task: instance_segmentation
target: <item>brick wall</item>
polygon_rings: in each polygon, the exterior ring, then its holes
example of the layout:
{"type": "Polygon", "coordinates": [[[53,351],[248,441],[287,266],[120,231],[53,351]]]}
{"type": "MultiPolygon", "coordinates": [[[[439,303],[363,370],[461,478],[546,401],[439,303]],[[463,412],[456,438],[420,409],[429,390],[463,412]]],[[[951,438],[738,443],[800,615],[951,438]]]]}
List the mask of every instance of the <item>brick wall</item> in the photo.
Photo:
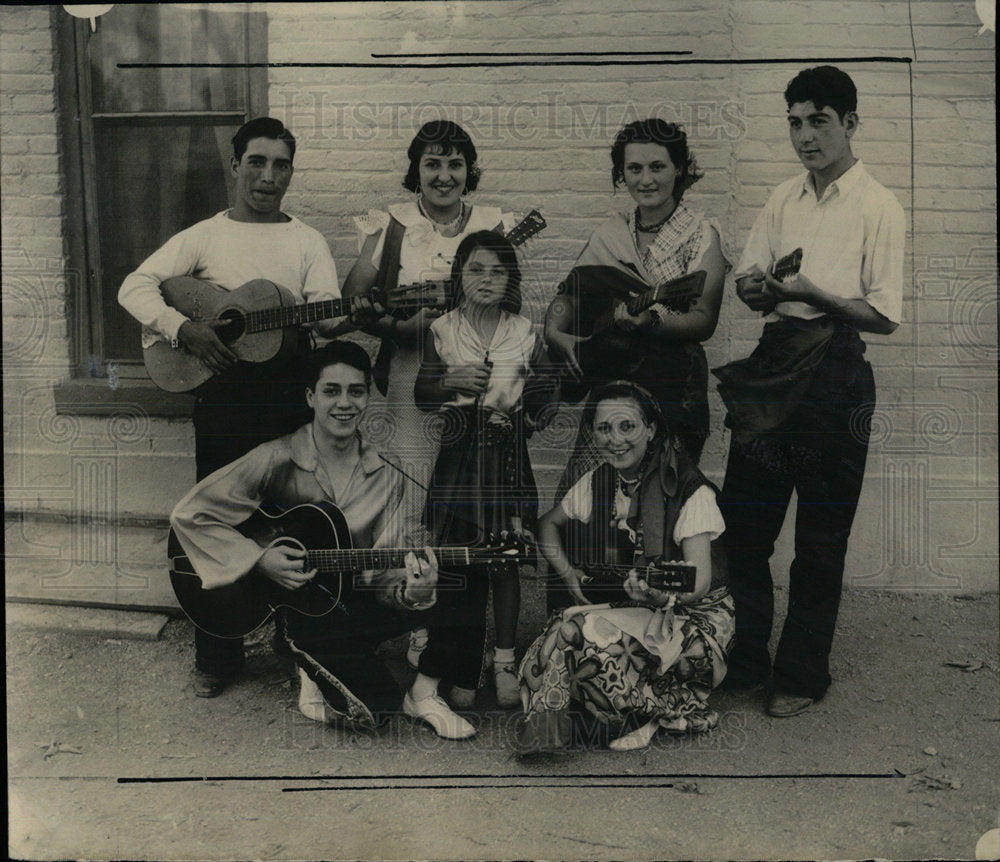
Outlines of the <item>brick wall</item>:
{"type": "MultiPolygon", "coordinates": [[[[912,56],[913,63],[841,62],[859,84],[861,124],[854,147],[873,175],[896,193],[914,229],[908,238],[904,323],[894,335],[867,337],[880,392],[867,476],[849,558],[849,582],[855,585],[958,590],[996,588],[996,319],[994,34],[980,31],[973,2],[809,2],[710,0],[677,3],[633,2],[615,7],[577,2],[268,4],[270,62],[373,63],[372,53],[690,51],[693,58],[761,61],[750,64],[517,65],[458,69],[272,68],[269,74],[270,111],[292,125],[300,144],[287,208],[325,233],[343,278],[357,254],[350,216],[404,198],[405,147],[421,122],[446,115],[468,127],[479,149],[485,174],[474,200],[519,212],[540,208],[550,227],[526,247],[526,310],[536,321],[591,230],[609,212],[631,204],[626,192],[611,194],[608,142],[623,122],[654,113],[684,122],[705,177],[689,193],[689,202],[716,219],[734,261],[758,210],[775,184],[801,169],[787,141],[781,90],[806,58],[912,56]]],[[[49,12],[44,8],[0,7],[4,273],[5,434],[8,490],[25,508],[73,511],[72,472],[81,452],[102,452],[108,438],[106,420],[56,416],[50,386],[69,372],[68,334],[63,245],[49,12]]],[[[140,432],[115,440],[119,492],[105,501],[111,517],[162,517],[193,473],[189,424],[150,418],[140,432]]],[[[712,366],[747,354],[755,342],[761,325],[735,298],[729,284],[716,334],[706,346],[712,366]]],[[[532,443],[546,504],[565,453],[565,441],[554,431],[532,443]]],[[[712,433],[703,466],[718,481],[724,472],[727,443],[720,402],[713,392],[712,433]]],[[[782,572],[790,556],[786,529],[775,569],[782,572]]]]}

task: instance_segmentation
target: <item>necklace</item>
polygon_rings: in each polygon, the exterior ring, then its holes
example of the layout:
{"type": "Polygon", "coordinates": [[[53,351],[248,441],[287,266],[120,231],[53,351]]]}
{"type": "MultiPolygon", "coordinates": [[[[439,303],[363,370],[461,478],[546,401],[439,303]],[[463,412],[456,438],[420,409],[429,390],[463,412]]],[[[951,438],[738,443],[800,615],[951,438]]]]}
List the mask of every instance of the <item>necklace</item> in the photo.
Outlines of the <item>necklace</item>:
{"type": "Polygon", "coordinates": [[[616,473],[617,492],[620,494],[624,493],[627,496],[631,497],[632,493],[636,488],[640,482],[642,477],[641,473],[632,479],[625,478],[620,473],[616,473]]]}
{"type": "Polygon", "coordinates": [[[425,210],[421,199],[417,200],[418,209],[423,217],[430,221],[435,230],[442,232],[455,229],[462,221],[465,215],[465,205],[464,200],[460,200],[460,207],[457,216],[449,222],[439,222],[432,218],[425,210]]]}
{"type": "Polygon", "coordinates": [[[648,233],[657,233],[663,227],[673,214],[673,209],[666,217],[652,225],[646,225],[642,224],[638,206],[635,211],[635,228],[637,232],[648,233]]]}

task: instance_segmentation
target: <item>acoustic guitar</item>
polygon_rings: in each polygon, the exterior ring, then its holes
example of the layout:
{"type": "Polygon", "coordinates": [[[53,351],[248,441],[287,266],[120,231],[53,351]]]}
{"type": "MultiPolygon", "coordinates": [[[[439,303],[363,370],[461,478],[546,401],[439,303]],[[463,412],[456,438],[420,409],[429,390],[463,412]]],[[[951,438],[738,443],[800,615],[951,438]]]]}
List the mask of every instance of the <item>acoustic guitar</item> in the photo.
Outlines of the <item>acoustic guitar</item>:
{"type": "MultiPolygon", "coordinates": [[[[294,354],[298,343],[298,329],[301,325],[349,315],[351,298],[320,301],[302,304],[285,288],[264,279],[254,280],[232,291],[191,276],[179,276],[165,280],[160,287],[165,302],[193,321],[206,322],[227,321],[216,333],[241,362],[258,363],[285,359],[294,354]]],[[[161,339],[142,350],[145,366],[152,382],[167,392],[192,392],[215,376],[200,359],[177,342],[161,339]]],[[[423,307],[444,309],[447,299],[447,282],[422,282],[397,286],[388,292],[371,291],[369,298],[395,316],[408,317],[423,307]]],[[[537,210],[533,210],[505,236],[514,246],[520,245],[546,227],[546,222],[537,210]]]]}
{"type": "MultiPolygon", "coordinates": [[[[339,605],[343,589],[342,579],[361,571],[403,567],[407,553],[423,554],[423,548],[354,549],[344,514],[333,503],[321,502],[274,509],[261,508],[235,529],[264,548],[280,544],[306,551],[305,570],[318,569],[312,580],[296,590],[287,590],[265,577],[251,573],[231,584],[206,590],[172,528],[169,534],[167,550],[171,583],[181,608],[197,627],[220,638],[243,637],[265,624],[279,608],[315,617],[331,613],[339,605]]],[[[445,547],[433,549],[442,568],[496,560],[517,560],[528,553],[526,545],[513,534],[501,536],[484,547],[445,547]]]]}

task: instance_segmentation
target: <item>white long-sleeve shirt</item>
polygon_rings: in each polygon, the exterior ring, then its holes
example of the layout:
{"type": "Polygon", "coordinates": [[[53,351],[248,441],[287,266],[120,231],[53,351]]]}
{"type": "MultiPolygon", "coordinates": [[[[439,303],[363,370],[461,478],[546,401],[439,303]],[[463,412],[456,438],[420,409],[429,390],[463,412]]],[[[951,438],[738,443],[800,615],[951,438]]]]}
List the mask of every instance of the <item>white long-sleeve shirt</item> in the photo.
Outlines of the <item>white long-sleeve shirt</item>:
{"type": "Polygon", "coordinates": [[[266,279],[287,289],[303,302],[321,301],[341,298],[336,268],[327,243],[319,232],[292,216],[287,223],[253,223],[233,221],[225,210],[176,234],[125,279],[119,291],[119,303],[144,326],[143,347],[159,337],[176,340],[178,329],[187,319],[182,313],[168,306],[161,295],[160,284],[170,277],[189,275],[212,282],[228,290],[233,290],[254,279],[266,279]]]}
{"type": "MultiPolygon", "coordinates": [[[[844,299],[862,299],[890,321],[898,324],[901,318],[905,223],[904,211],[893,193],[871,178],[860,160],[826,188],[818,200],[809,172],[788,180],[777,187],[754,223],[736,272],[737,279],[748,274],[755,264],[763,272],[773,262],[800,247],[804,250],[800,272],[825,292],[844,299]]],[[[791,317],[810,319],[822,316],[824,312],[804,302],[779,302],[767,321],[791,317]]]]}

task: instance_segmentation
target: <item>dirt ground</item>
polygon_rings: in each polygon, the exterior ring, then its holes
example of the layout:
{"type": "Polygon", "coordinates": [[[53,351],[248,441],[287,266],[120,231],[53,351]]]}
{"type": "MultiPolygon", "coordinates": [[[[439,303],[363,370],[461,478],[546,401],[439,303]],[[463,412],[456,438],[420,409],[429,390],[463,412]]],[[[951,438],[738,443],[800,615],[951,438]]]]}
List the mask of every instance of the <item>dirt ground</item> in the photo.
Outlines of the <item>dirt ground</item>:
{"type": "MultiPolygon", "coordinates": [[[[509,743],[518,716],[498,710],[487,689],[470,715],[481,731],[475,740],[449,743],[399,717],[374,738],[311,723],[296,710],[297,682],[262,642],[252,647],[248,674],[218,700],[195,699],[188,684],[194,636],[187,620],[171,620],[158,642],[75,634],[56,629],[7,626],[8,771],[10,856],[34,859],[972,859],[980,836],[999,825],[1000,722],[997,597],[851,591],[845,594],[833,659],[834,687],[821,703],[797,719],[772,719],[763,712],[762,694],[717,692],[712,699],[724,718],[707,737],[658,737],[645,752],[587,751],[527,765],[512,758],[509,743]]],[[[526,582],[521,649],[540,628],[542,600],[538,583],[526,582]]],[[[409,678],[399,641],[385,652],[403,684],[409,678]]]]}

